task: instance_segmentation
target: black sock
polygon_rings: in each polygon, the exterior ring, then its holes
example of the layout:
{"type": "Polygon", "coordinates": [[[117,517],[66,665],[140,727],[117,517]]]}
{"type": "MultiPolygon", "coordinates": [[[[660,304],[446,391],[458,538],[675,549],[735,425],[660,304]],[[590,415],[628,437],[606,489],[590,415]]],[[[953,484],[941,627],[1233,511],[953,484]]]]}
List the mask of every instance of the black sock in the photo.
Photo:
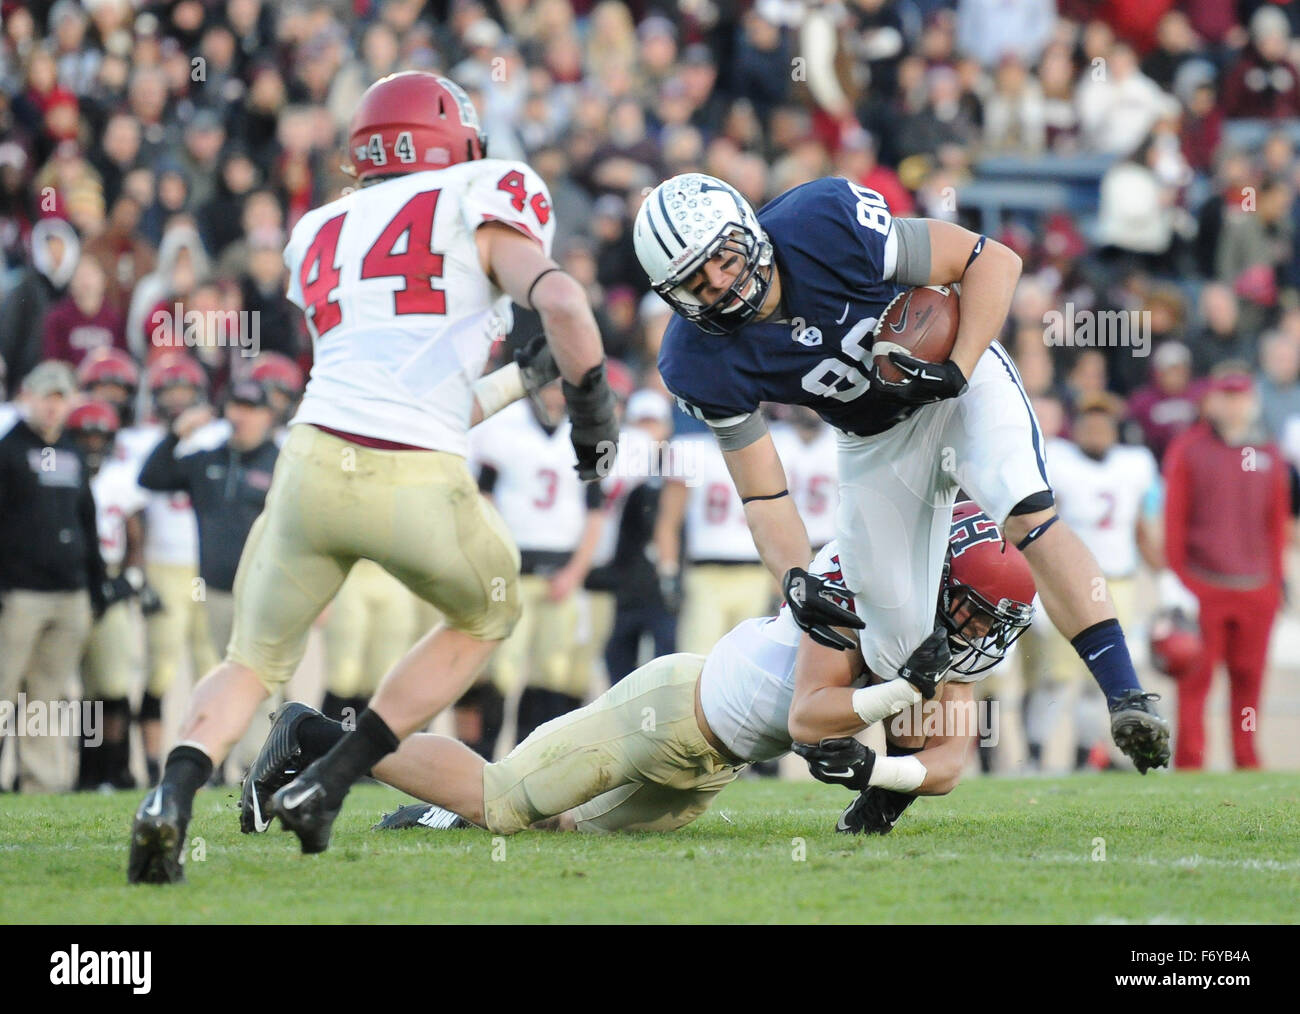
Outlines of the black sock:
{"type": "Polygon", "coordinates": [[[504,698],[494,684],[487,682],[472,686],[455,705],[455,709],[462,714],[472,714],[478,717],[479,733],[476,738],[463,740],[467,746],[490,762],[503,724],[504,712],[504,698]]]}
{"type": "Polygon", "coordinates": [[[1042,744],[1030,740],[1027,744],[1027,750],[1030,761],[1036,766],[1041,765],[1042,749],[1042,744]]]}
{"type": "Polygon", "coordinates": [[[331,718],[308,715],[303,717],[296,727],[296,733],[298,740],[311,761],[321,757],[330,751],[346,734],[341,722],[331,718]]]}
{"type": "Polygon", "coordinates": [[[81,736],[77,788],[81,791],[91,791],[98,787],[105,779],[105,764],[107,752],[107,744],[101,741],[98,745],[92,745],[85,735],[81,736]]]}
{"type": "Polygon", "coordinates": [[[327,690],[320,709],[327,718],[337,721],[341,721],[343,717],[343,709],[346,704],[346,699],[327,690]]]}
{"type": "Polygon", "coordinates": [[[1084,770],[1088,768],[1091,751],[1090,747],[1080,746],[1076,746],[1076,751],[1075,770],[1084,770]]]}
{"type": "Polygon", "coordinates": [[[159,784],[161,773],[161,767],[157,758],[146,758],[146,766],[147,778],[150,789],[159,784]]]}
{"type": "Polygon", "coordinates": [[[188,819],[195,793],[206,783],[213,773],[213,762],[205,752],[195,747],[182,744],[174,747],[168,755],[162,774],[162,784],[172,788],[177,796],[183,817],[188,819]]]}
{"type": "Polygon", "coordinates": [[[361,714],[368,708],[370,699],[369,695],[360,695],[344,699],[344,709],[350,709],[350,713],[345,710],[345,715],[350,715],[353,725],[361,714]]]}
{"type": "Polygon", "coordinates": [[[368,708],[358,717],[356,730],[347,734],[319,761],[318,775],[326,790],[325,804],[330,810],[338,807],[354,783],[386,756],[396,750],[400,742],[397,737],[378,714],[368,708]]]}
{"type": "Polygon", "coordinates": [[[134,788],[134,781],[129,773],[130,728],[131,711],[129,701],[124,698],[106,700],[104,704],[104,715],[106,727],[112,724],[115,729],[113,739],[106,738],[104,743],[105,755],[104,769],[102,775],[103,779],[117,788],[134,788]]]}

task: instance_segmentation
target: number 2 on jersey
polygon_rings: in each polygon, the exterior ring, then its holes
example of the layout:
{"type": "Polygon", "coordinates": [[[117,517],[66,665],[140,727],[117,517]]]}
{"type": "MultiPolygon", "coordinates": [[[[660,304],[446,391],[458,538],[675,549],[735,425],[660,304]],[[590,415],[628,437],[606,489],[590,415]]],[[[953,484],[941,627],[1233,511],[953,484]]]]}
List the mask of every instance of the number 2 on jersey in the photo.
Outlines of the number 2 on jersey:
{"type": "MultiPolygon", "coordinates": [[[[446,314],[446,293],[433,285],[433,279],[442,277],[444,256],[431,251],[433,222],[440,191],[432,190],[414,195],[387,224],[362,260],[360,278],[364,280],[385,277],[400,277],[405,284],[393,292],[394,314],[446,314]]],[[[342,322],[341,308],[329,295],[339,286],[341,269],[337,262],[339,239],[346,213],[327,220],[306,250],[299,278],[309,317],[319,338],[342,322]]]]}

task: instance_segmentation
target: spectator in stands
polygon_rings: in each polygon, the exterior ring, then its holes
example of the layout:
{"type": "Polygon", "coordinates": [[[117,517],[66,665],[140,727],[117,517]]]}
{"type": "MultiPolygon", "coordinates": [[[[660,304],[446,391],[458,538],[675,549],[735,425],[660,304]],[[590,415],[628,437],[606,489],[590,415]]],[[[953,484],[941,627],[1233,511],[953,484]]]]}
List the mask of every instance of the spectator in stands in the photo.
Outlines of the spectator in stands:
{"type": "Polygon", "coordinates": [[[1256,10],[1250,21],[1250,44],[1226,74],[1223,92],[1224,112],[1230,118],[1261,118],[1284,119],[1300,115],[1300,79],[1288,56],[1290,44],[1291,27],[1285,14],[1275,6],[1265,5],[1256,10]]]}
{"type": "Polygon", "coordinates": [[[1134,49],[1125,42],[1117,42],[1103,62],[1084,69],[1084,79],[1077,92],[1083,143],[1088,150],[1123,155],[1135,154],[1159,121],[1177,118],[1178,102],[1141,72],[1134,49]]]}
{"type": "Polygon", "coordinates": [[[100,348],[126,349],[123,316],[106,300],[107,286],[104,270],[97,260],[89,256],[82,256],[72,276],[67,295],[52,307],[45,319],[43,339],[43,357],[48,360],[62,360],[76,368],[90,351],[100,348]]]}
{"type": "Polygon", "coordinates": [[[31,232],[31,264],[21,274],[17,282],[0,304],[0,354],[8,368],[11,395],[16,393],[16,386],[40,362],[45,322],[49,310],[62,296],[72,277],[80,257],[80,241],[72,227],[62,219],[46,218],[36,223],[31,232]]]}
{"type": "Polygon", "coordinates": [[[994,75],[994,90],[984,105],[983,141],[986,150],[1031,155],[1041,152],[1046,145],[1045,103],[1040,85],[1015,55],[1007,55],[999,62],[994,75]]]}
{"type": "Polygon", "coordinates": [[[1051,0],[958,0],[956,23],[957,43],[961,50],[970,55],[986,68],[992,68],[1009,54],[1029,65],[1036,63],[1040,54],[1051,38],[1056,25],[1055,3],[1051,0]]]}
{"type": "Polygon", "coordinates": [[[1264,430],[1269,439],[1282,445],[1290,420],[1300,421],[1300,342],[1282,332],[1273,332],[1263,336],[1260,346],[1260,369],[1256,379],[1260,401],[1261,419],[1264,430]]]}
{"type": "Polygon", "coordinates": [[[1256,336],[1246,331],[1241,322],[1237,297],[1227,284],[1211,283],[1203,286],[1200,297],[1200,317],[1203,322],[1200,328],[1192,333],[1188,341],[1193,357],[1193,370],[1197,377],[1207,376],[1215,365],[1227,359],[1243,360],[1251,364],[1257,363],[1256,336]]]}
{"type": "Polygon", "coordinates": [[[1250,308],[1245,326],[1257,328],[1262,325],[1270,308],[1276,304],[1280,271],[1290,266],[1295,256],[1295,227],[1291,215],[1294,196],[1288,181],[1274,178],[1265,181],[1259,188],[1256,198],[1242,210],[1234,211],[1228,215],[1220,238],[1216,259],[1216,275],[1220,281],[1233,286],[1250,308]]]}
{"type": "Polygon", "coordinates": [[[1169,443],[1180,433],[1195,422],[1198,414],[1198,394],[1192,387],[1191,351],[1181,342],[1171,341],[1158,346],[1151,357],[1151,381],[1131,394],[1128,401],[1130,415],[1139,426],[1144,442],[1158,460],[1162,460],[1169,443]]]}
{"type": "Polygon", "coordinates": [[[1225,660],[1229,678],[1233,760],[1238,768],[1259,767],[1256,745],[1260,699],[1271,628],[1281,599],[1284,548],[1290,533],[1290,473],[1276,445],[1265,438],[1259,426],[1259,401],[1247,363],[1227,361],[1216,367],[1204,405],[1205,420],[1174,440],[1164,461],[1166,554],[1170,567],[1198,600],[1200,629],[1204,650],[1197,666],[1179,680],[1175,765],[1181,769],[1200,769],[1205,756],[1204,707],[1216,667],[1225,660]]]}
{"type": "MultiPolygon", "coordinates": [[[[76,391],[74,375],[66,364],[47,361],[30,372],[22,382],[22,416],[0,440],[0,645],[0,700],[13,705],[19,692],[48,703],[79,701],[78,667],[94,617],[103,612],[104,563],[101,557],[89,473],[64,425],[76,391]]],[[[66,737],[50,733],[22,738],[20,752],[20,786],[26,791],[67,791],[73,784],[73,750],[66,737]]]]}
{"type": "Polygon", "coordinates": [[[1199,42],[1185,12],[1177,9],[1165,11],[1157,23],[1155,46],[1142,58],[1141,65],[1142,72],[1163,90],[1170,93],[1174,90],[1174,82],[1182,65],[1195,56],[1199,47],[1199,42]]]}

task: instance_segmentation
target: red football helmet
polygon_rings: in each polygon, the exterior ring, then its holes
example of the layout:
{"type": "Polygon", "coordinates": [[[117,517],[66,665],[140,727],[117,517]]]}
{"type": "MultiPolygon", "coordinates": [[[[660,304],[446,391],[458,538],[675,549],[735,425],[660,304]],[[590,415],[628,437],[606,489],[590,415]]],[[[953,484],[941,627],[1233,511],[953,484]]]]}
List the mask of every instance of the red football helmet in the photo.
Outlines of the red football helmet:
{"type": "Polygon", "coordinates": [[[100,347],[87,354],[77,369],[77,380],[80,388],[84,391],[97,384],[114,384],[122,386],[129,392],[135,392],[139,383],[139,370],[129,355],[120,349],[109,347],[100,347]]]}
{"type": "Polygon", "coordinates": [[[274,352],[263,352],[258,357],[257,362],[250,373],[250,379],[259,382],[269,389],[277,390],[291,399],[296,399],[302,394],[304,387],[304,379],[302,370],[293,360],[282,354],[274,352]]]}
{"type": "Polygon", "coordinates": [[[116,409],[108,403],[100,400],[88,400],[71,411],[64,426],[71,434],[99,434],[112,437],[119,431],[119,419],[116,409]]]}
{"type": "Polygon", "coordinates": [[[1158,670],[1173,679],[1178,679],[1192,670],[1204,654],[1204,646],[1197,623],[1185,614],[1180,608],[1162,610],[1153,620],[1150,633],[1150,649],[1152,662],[1158,670]]]}
{"type": "Polygon", "coordinates": [[[184,385],[192,387],[198,391],[207,391],[207,377],[199,363],[187,353],[177,350],[171,350],[159,355],[149,367],[147,373],[148,384],[151,394],[176,386],[184,385]]]}
{"type": "Polygon", "coordinates": [[[452,80],[424,71],[403,71],[380,79],[366,90],[350,123],[348,138],[353,173],[361,180],[443,167],[486,157],[486,140],[473,105],[464,90],[452,80]]]}
{"type": "Polygon", "coordinates": [[[993,520],[971,501],[961,501],[954,507],[948,554],[940,594],[939,619],[949,630],[954,660],[951,671],[965,675],[980,673],[1003,660],[1009,647],[1030,625],[1036,588],[1028,563],[1018,549],[1006,542],[993,520]]]}

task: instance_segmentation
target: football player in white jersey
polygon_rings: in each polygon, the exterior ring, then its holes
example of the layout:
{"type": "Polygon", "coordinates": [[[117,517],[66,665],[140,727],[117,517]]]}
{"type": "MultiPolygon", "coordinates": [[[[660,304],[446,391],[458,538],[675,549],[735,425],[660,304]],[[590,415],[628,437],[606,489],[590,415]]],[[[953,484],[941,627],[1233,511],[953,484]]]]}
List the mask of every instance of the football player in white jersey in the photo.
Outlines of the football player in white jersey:
{"type": "MultiPolygon", "coordinates": [[[[839,831],[886,833],[914,796],[947,793],[960,781],[976,731],[971,684],[998,663],[1027,623],[1035,586],[1025,560],[974,505],[959,505],[937,613],[951,640],[954,662],[925,726],[940,733],[928,739],[898,722],[887,727],[888,755],[880,756],[850,737],[866,727],[858,712],[872,706],[881,721],[905,706],[893,689],[866,670],[861,653],[827,650],[830,670],[816,677],[827,686],[815,705],[845,738],[807,748],[794,740],[807,717],[791,713],[797,683],[808,680],[799,630],[786,606],[774,617],[746,619],[725,636],[706,657],[681,652],[652,660],[585,707],[541,727],[501,762],[486,765],[459,742],[430,734],[413,737],[376,767],[374,776],[435,805],[404,807],[380,826],[462,827],[465,821],[504,835],[530,828],[595,832],[676,830],[696,819],[747,764],[775,760],[793,748],[809,759],[814,776],[858,791],[837,824],[839,831]]],[[[299,764],[314,753],[305,731],[340,728],[304,705],[291,704],[282,712],[265,752],[277,736],[300,749],[299,764]]],[[[838,582],[840,565],[834,541],[814,560],[813,571],[838,582]]]]}
{"type": "Polygon", "coordinates": [[[85,698],[103,703],[103,742],[92,748],[83,737],[78,789],[93,790],[104,784],[117,788],[132,788],[135,784],[129,773],[130,694],[134,686],[137,664],[137,631],[129,604],[144,582],[141,573],[142,524],[140,516],[148,501],[148,494],[138,486],[133,466],[112,457],[113,444],[120,426],[115,406],[103,401],[89,400],[70,412],[66,426],[90,471],[100,549],[105,566],[105,611],[93,626],[82,665],[85,698]]]}
{"type": "MultiPolygon", "coordinates": [[[[1118,443],[1123,406],[1113,395],[1101,394],[1080,401],[1076,406],[1071,439],[1055,438],[1047,442],[1047,464],[1054,484],[1060,515],[1074,530],[1098,562],[1122,627],[1135,630],[1142,618],[1138,608],[1136,575],[1142,561],[1157,572],[1162,567],[1157,518],[1160,513],[1161,486],[1158,465],[1147,447],[1118,443]]],[[[1093,743],[1101,740],[1105,704],[1088,691],[1084,667],[1071,647],[1040,612],[1023,644],[1026,682],[1031,691],[1026,704],[1026,736],[1031,763],[1041,764],[1044,746],[1051,741],[1061,717],[1073,713],[1078,704],[1075,766],[1082,766],[1093,743]]]]}
{"type": "Polygon", "coordinates": [[[564,384],[579,475],[594,480],[597,460],[618,437],[600,338],[585,292],[548,256],[555,227],[545,184],[526,164],[486,158],[486,142],[469,99],[455,82],[426,72],[410,71],[385,77],[367,89],[349,126],[348,149],[360,187],[301,217],[285,249],[290,299],[304,310],[314,346],[312,372],[277,465],[266,507],[247,539],[235,583],[235,619],[227,658],[198,684],[158,788],[141,803],[132,831],[129,882],[183,880],[180,857],[195,792],[244,732],[263,699],[290,677],[304,652],[309,628],[359,557],[376,561],[440,610],[446,622],[428,633],[389,672],[351,734],[270,799],[255,768],[246,780],[244,818],[250,830],[275,812],[298,836],[305,852],[323,851],[350,785],[460,696],[519,617],[518,554],[499,516],[477,492],[465,461],[470,425],[525,393],[517,366],[480,379],[493,340],[504,332],[511,299],[537,310],[564,384]]]}
{"type": "Polygon", "coordinates": [[[581,686],[574,685],[572,660],[582,618],[583,587],[605,524],[601,484],[580,482],[573,473],[574,458],[560,385],[549,384],[532,399],[520,400],[472,431],[470,460],[478,466],[480,490],[493,501],[521,552],[519,595],[523,609],[518,624],[493,660],[494,683],[504,699],[517,701],[516,742],[523,740],[537,726],[580,705],[587,692],[586,673],[581,686]]]}
{"type": "Polygon", "coordinates": [[[836,512],[839,500],[837,446],[835,431],[807,406],[796,405],[789,408],[789,421],[772,428],[773,439],[786,471],[790,495],[804,521],[812,549],[817,551],[834,537],[836,512]]]}
{"type": "Polygon", "coordinates": [[[665,479],[655,530],[656,553],[662,581],[674,578],[677,561],[681,561],[682,606],[677,643],[680,650],[703,655],[708,653],[724,634],[743,619],[767,613],[778,589],[760,558],[746,520],[745,509],[728,472],[723,453],[708,433],[692,433],[673,440],[671,476],[665,479]],[[678,544],[684,536],[684,548],[678,544]]]}

